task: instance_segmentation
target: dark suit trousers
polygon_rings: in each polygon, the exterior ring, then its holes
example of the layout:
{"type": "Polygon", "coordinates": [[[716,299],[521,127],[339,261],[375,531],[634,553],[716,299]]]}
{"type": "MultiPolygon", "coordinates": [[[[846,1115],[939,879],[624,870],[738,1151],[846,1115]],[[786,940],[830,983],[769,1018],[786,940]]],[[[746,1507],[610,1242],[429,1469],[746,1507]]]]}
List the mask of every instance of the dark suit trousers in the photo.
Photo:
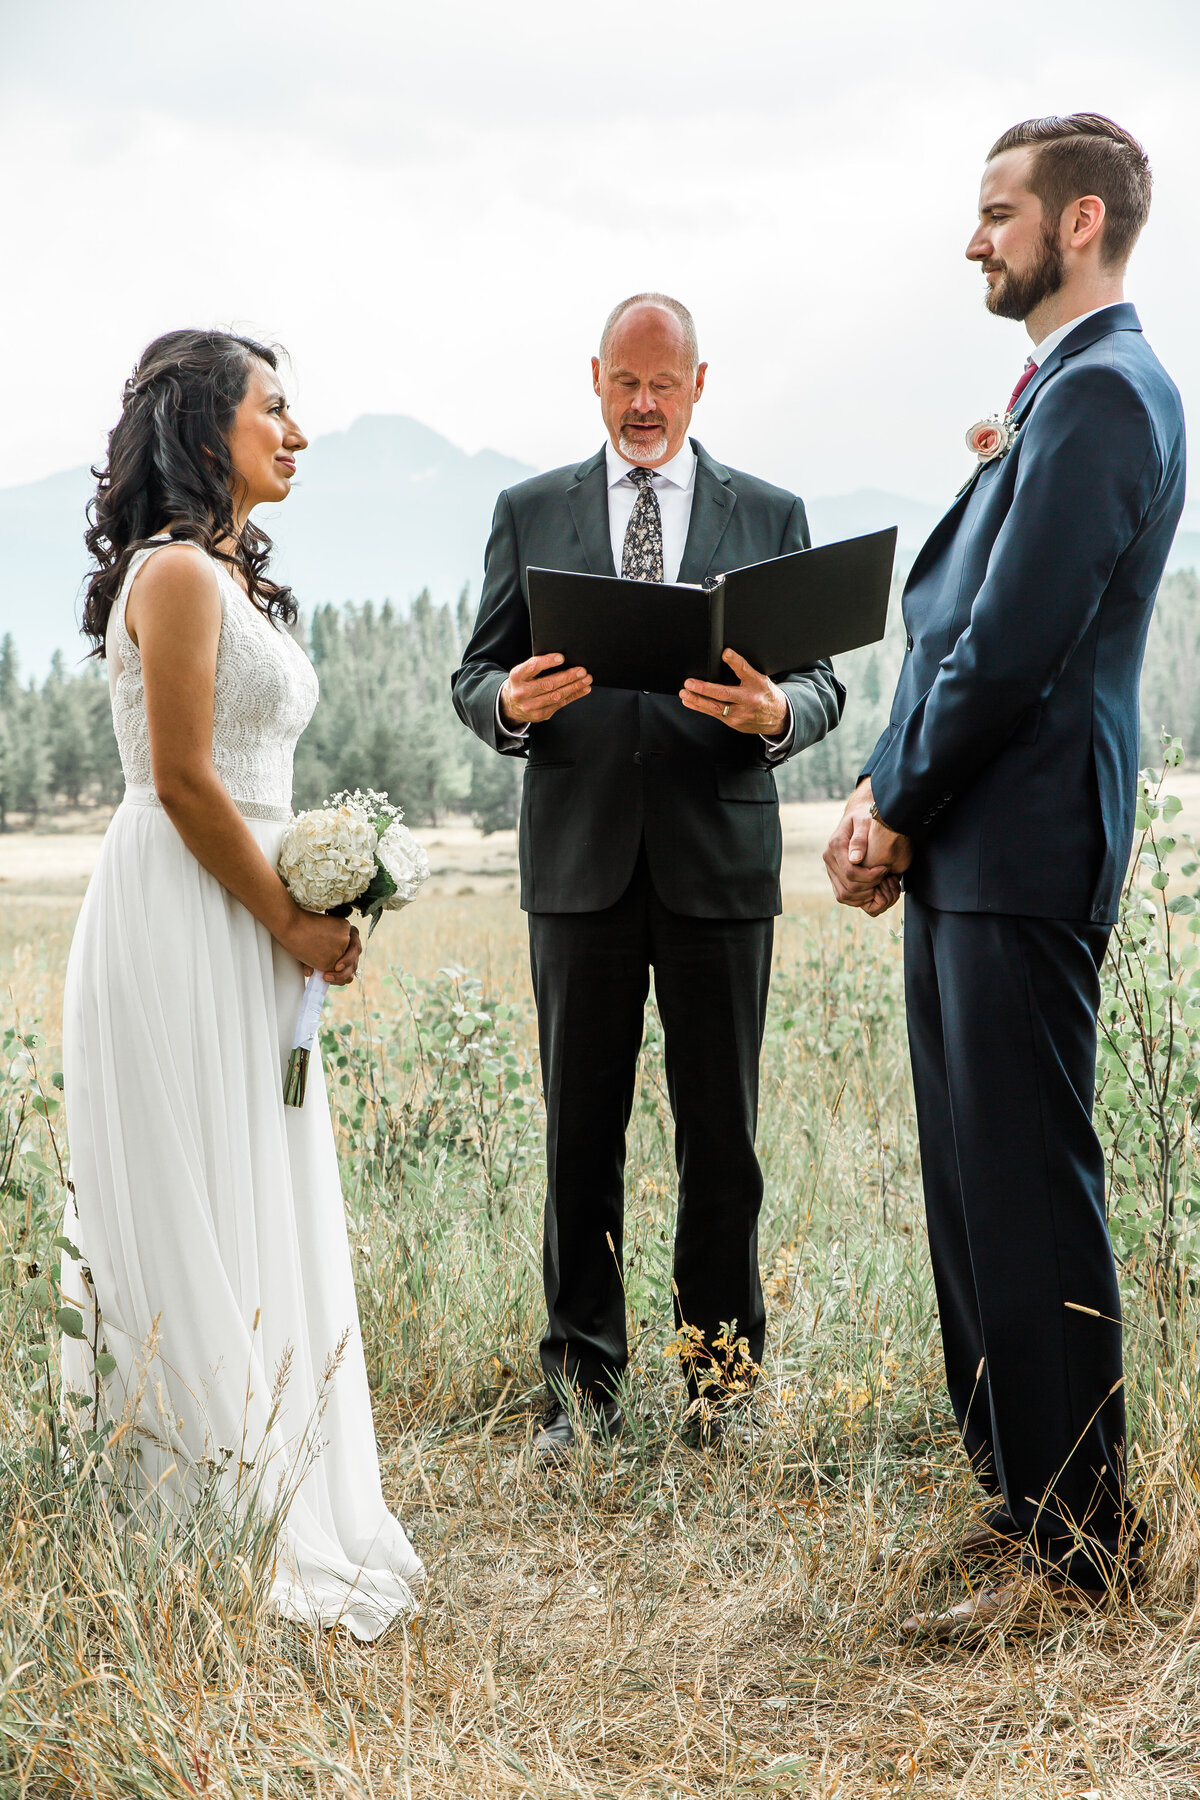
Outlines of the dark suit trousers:
{"type": "Polygon", "coordinates": [[[676,1318],[701,1329],[709,1345],[724,1323],[735,1320],[756,1362],[763,1356],[765,1313],[757,1260],[757,1223],[764,1186],[755,1153],[758,1077],[773,940],[773,919],[702,919],[670,912],[656,895],[642,848],[630,885],[617,903],[601,911],[528,915],[547,1118],[547,1187],[543,1266],[549,1319],[540,1354],[549,1385],[558,1392],[575,1388],[597,1401],[608,1397],[627,1363],[622,1257],[625,1146],[651,970],[664,1031],[666,1076],[674,1120],[679,1191],[674,1260],[676,1318]]]}
{"type": "Polygon", "coordinates": [[[906,898],[905,960],[909,1031],[930,1242],[951,1401],[978,1478],[998,1504],[993,1523],[1026,1542],[1026,1562],[1090,1587],[1106,1582],[1127,1536],[1120,1300],[1105,1216],[1103,1156],[1092,1125],[1100,967],[1110,927],[1022,916],[940,911],[906,898]]]}

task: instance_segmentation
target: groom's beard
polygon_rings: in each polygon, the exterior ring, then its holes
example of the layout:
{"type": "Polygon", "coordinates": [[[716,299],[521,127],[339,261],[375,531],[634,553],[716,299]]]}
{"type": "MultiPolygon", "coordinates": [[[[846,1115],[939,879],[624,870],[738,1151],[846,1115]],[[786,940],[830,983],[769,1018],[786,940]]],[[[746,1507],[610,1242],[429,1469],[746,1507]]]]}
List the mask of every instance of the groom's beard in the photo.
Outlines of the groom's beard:
{"type": "Polygon", "coordinates": [[[1061,289],[1065,278],[1064,258],[1058,241],[1056,221],[1053,227],[1044,225],[1039,250],[1034,262],[1026,269],[1019,272],[1003,264],[999,278],[985,291],[985,303],[991,314],[1022,322],[1043,301],[1061,289]]]}

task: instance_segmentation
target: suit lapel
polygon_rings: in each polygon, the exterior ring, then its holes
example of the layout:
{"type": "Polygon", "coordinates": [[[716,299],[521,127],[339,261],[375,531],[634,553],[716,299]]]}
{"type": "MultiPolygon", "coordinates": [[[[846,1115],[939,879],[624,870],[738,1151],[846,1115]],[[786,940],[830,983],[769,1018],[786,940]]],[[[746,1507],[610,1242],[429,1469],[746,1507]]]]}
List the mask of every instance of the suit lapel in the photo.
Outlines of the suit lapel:
{"type": "Polygon", "coordinates": [[[608,509],[606,463],[605,453],[603,449],[575,471],[574,482],[567,490],[567,501],[589,574],[613,576],[616,572],[613,564],[608,509]]]}
{"type": "MultiPolygon", "coordinates": [[[[1057,372],[1066,359],[1116,331],[1141,329],[1135,308],[1127,302],[1102,310],[1086,320],[1057,345],[1024,388],[1013,415],[1019,426],[1025,423],[1036,394],[1057,372]]],[[[910,585],[923,569],[936,555],[956,527],[978,477],[987,464],[980,464],[972,473],[947,512],[935,527],[913,562],[906,585],[910,585]]]]}
{"type": "Polygon", "coordinates": [[[732,486],[729,471],[714,461],[696,440],[691,440],[697,457],[692,508],[684,553],[677,579],[681,582],[701,582],[706,578],[736,505],[737,496],[732,486]]]}
{"type": "MultiPolygon", "coordinates": [[[[712,458],[696,440],[692,440],[697,458],[692,508],[685,548],[678,577],[679,581],[698,582],[706,578],[737,502],[729,471],[712,458]]],[[[565,496],[589,573],[615,575],[609,523],[606,455],[603,449],[577,469],[565,496]]]]}
{"type": "Polygon", "coordinates": [[[1125,301],[1100,310],[1067,334],[1039,367],[1021,394],[1014,416],[1021,424],[1026,419],[1034,398],[1040,389],[1060,368],[1066,360],[1109,335],[1125,330],[1142,331],[1135,307],[1125,301]]]}

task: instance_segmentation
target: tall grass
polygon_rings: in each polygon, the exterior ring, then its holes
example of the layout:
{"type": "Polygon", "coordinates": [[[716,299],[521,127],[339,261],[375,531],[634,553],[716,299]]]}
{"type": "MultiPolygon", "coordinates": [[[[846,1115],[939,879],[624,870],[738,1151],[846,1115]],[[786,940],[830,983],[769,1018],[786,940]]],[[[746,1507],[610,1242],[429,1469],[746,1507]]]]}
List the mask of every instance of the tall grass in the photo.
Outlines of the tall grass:
{"type": "Polygon", "coordinates": [[[686,1400],[669,1356],[673,1156],[658,1029],[650,1014],[630,1141],[625,1281],[631,1345],[627,1437],[553,1476],[533,1470],[527,1452],[540,1404],[540,1171],[535,1043],[515,923],[483,903],[458,907],[444,974],[429,943],[406,974],[376,958],[363,991],[343,1001],[326,1043],[386,1490],[430,1569],[429,1597],[418,1621],[369,1649],[272,1618],[262,1605],[270,1532],[229,1522],[209,1496],[170,1534],[118,1509],[82,1442],[56,1447],[42,1402],[55,1367],[29,1355],[52,1340],[61,1129],[53,1043],[27,1043],[57,981],[55,956],[31,951],[15,969],[3,1086],[0,1317],[0,1796],[538,1796],[1015,1796],[1200,1794],[1200,1642],[1195,1633],[1200,1555],[1200,1371],[1194,1299],[1183,1283],[1166,1343],[1152,1295],[1130,1280],[1129,1365],[1136,1494],[1150,1524],[1150,1577],[1133,1605],[953,1648],[906,1641],[896,1629],[902,1616],[979,1578],[954,1552],[977,1500],[946,1405],[923,1231],[895,933],[836,917],[789,920],[781,933],[763,1068],[763,1266],[770,1310],[764,1434],[754,1451],[697,1452],[681,1436],[686,1400]]]}

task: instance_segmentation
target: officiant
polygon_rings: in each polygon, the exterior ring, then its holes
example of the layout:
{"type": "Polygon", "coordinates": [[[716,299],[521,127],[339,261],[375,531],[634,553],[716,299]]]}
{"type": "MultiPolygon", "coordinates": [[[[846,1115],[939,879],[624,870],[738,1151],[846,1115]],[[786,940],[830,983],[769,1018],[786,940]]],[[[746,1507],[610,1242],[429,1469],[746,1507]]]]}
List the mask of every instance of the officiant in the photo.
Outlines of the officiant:
{"type": "Polygon", "coordinates": [[[727,650],[728,684],[688,681],[677,695],[601,687],[558,655],[533,656],[526,588],[528,566],[688,584],[809,546],[804,506],[795,495],[719,463],[687,432],[707,376],[690,311],[666,294],[641,293],[622,302],[609,314],[591,370],[608,441],[585,461],[525,480],[498,497],[478,615],[451,692],[460,718],[498,753],[526,758],[519,835],[521,903],[527,913],[547,1119],[547,1186],[543,1253],[547,1322],[540,1350],[551,1401],[534,1453],[551,1462],[571,1456],[576,1438],[566,1399],[575,1392],[598,1436],[620,1431],[619,1383],[628,1358],[622,1256],[624,1150],[652,968],[674,1124],[679,1193],[674,1258],[676,1320],[700,1333],[690,1381],[710,1440],[736,1427],[742,1383],[716,1340],[732,1324],[756,1365],[764,1354],[765,1310],[758,1266],[757,1223],[764,1187],[755,1152],[759,1063],[780,886],[781,837],[774,769],[838,725],[845,693],[826,662],[770,679],[727,650]]]}

